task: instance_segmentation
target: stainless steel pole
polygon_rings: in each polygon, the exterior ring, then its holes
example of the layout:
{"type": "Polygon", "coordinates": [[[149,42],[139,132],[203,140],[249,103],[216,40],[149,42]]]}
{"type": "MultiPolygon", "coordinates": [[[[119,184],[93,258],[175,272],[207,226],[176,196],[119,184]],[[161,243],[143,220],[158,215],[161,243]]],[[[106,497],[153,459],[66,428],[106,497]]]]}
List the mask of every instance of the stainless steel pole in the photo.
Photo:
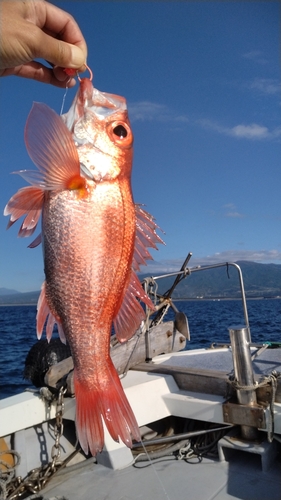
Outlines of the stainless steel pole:
{"type": "MultiPolygon", "coordinates": [[[[245,405],[252,406],[257,403],[256,395],[256,391],[249,386],[254,386],[254,376],[251,357],[250,344],[249,338],[250,338],[248,327],[240,326],[229,328],[230,339],[232,348],[233,361],[235,378],[239,386],[243,387],[243,389],[237,389],[237,395],[238,403],[245,405]],[[249,389],[246,389],[248,385],[249,389]]],[[[250,440],[253,440],[257,438],[258,432],[256,428],[242,424],[241,429],[242,438],[250,440]]]]}

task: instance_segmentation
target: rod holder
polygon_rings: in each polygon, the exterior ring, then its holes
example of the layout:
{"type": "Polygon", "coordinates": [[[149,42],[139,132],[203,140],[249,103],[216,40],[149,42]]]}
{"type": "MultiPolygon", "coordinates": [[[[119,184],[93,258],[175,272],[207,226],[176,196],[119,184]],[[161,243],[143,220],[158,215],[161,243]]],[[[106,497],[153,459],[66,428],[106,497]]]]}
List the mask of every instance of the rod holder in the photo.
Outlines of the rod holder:
{"type": "MultiPolygon", "coordinates": [[[[254,384],[254,374],[252,364],[250,346],[250,335],[249,328],[244,326],[237,326],[229,328],[229,330],[233,360],[235,378],[239,386],[243,386],[243,389],[237,389],[237,399],[239,404],[250,406],[253,406],[257,404],[256,391],[252,388],[254,384]],[[250,389],[246,389],[248,385],[250,389]]],[[[258,433],[257,428],[245,425],[241,425],[241,432],[242,438],[249,440],[253,440],[257,438],[258,433]]]]}

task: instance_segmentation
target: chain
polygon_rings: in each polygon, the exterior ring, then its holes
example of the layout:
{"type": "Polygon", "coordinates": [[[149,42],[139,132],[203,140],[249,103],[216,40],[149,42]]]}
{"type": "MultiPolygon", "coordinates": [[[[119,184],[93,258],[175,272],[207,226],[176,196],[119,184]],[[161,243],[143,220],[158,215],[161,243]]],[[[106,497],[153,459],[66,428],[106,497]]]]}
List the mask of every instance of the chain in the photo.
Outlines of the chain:
{"type": "Polygon", "coordinates": [[[185,445],[180,448],[178,454],[176,458],[179,460],[183,460],[187,462],[188,463],[198,463],[202,462],[203,458],[203,456],[202,455],[197,453],[191,445],[191,441],[188,441],[185,445]]]}
{"type": "Polygon", "coordinates": [[[60,439],[63,433],[64,426],[63,422],[64,402],[64,395],[68,389],[61,386],[58,397],[56,407],[56,419],[54,427],[55,442],[52,448],[51,453],[52,462],[51,463],[51,470],[54,470],[61,453],[60,444],[60,439]]]}
{"type": "Polygon", "coordinates": [[[54,444],[51,451],[51,462],[44,466],[39,467],[30,471],[24,479],[20,476],[16,477],[6,485],[4,499],[11,500],[15,500],[25,496],[28,492],[34,494],[43,489],[46,484],[55,473],[69,462],[80,450],[75,450],[62,464],[59,460],[61,453],[60,440],[63,433],[64,393],[65,395],[67,389],[61,386],[56,403],[56,412],[54,430],[55,443],[54,444]]]}
{"type": "Polygon", "coordinates": [[[9,488],[10,483],[14,480],[16,467],[20,464],[20,454],[13,450],[4,450],[0,452],[0,499],[7,499],[7,492],[9,488]],[[6,455],[14,456],[14,465],[10,465],[7,461],[2,458],[6,455]]]}
{"type": "Polygon", "coordinates": [[[189,441],[187,441],[185,445],[180,448],[178,453],[177,458],[179,460],[184,460],[193,456],[194,456],[194,451],[191,447],[191,442],[189,441]]]}

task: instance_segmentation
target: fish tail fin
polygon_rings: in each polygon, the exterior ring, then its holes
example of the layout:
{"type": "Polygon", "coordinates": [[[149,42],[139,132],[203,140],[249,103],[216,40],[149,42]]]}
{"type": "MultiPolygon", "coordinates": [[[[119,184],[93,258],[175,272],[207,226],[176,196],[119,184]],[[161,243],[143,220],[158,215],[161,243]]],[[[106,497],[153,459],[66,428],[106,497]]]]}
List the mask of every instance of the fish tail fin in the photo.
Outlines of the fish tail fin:
{"type": "Polygon", "coordinates": [[[74,372],[74,382],[76,402],[76,430],[78,439],[83,450],[86,454],[90,451],[93,456],[102,451],[104,444],[104,439],[103,420],[111,436],[114,440],[119,442],[119,437],[128,447],[132,448],[132,438],[140,442],[140,436],[138,424],[128,401],[113,363],[109,360],[106,372],[106,378],[104,372],[101,381],[97,375],[96,383],[91,387],[87,386],[85,382],[79,380],[76,372],[74,372]]]}

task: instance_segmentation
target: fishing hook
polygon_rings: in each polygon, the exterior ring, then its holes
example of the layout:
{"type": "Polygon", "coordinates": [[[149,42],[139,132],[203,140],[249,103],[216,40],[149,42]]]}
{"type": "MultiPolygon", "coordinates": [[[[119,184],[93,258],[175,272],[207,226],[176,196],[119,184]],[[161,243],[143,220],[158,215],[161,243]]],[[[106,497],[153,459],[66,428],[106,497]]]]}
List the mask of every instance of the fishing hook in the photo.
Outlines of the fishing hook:
{"type": "MultiPolygon", "coordinates": [[[[65,73],[71,77],[72,76],[76,75],[79,81],[80,83],[81,81],[81,80],[80,76],[78,72],[78,70],[73,69],[69,68],[65,68],[64,71],[65,73]]],[[[89,66],[88,66],[85,64],[86,69],[89,71],[90,75],[90,76],[89,80],[92,81],[93,77],[93,73],[89,66]]]]}
{"type": "MultiPolygon", "coordinates": [[[[89,66],[88,67],[85,63],[85,65],[90,74],[90,76],[89,80],[92,81],[93,77],[93,73],[89,66]]],[[[81,81],[81,79],[78,73],[78,70],[77,72],[77,77],[79,81],[80,83],[81,81]]]]}

